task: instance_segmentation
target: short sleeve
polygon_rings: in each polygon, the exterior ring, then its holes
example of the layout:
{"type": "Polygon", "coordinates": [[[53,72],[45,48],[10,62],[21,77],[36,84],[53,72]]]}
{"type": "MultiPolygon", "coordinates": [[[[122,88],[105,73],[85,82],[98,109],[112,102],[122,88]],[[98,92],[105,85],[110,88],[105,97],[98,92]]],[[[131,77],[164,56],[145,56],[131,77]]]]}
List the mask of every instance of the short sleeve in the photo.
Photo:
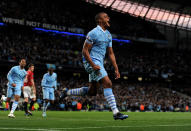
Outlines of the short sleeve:
{"type": "Polygon", "coordinates": [[[110,35],[109,40],[109,42],[108,47],[112,47],[112,37],[110,33],[109,37],[110,35]]]}
{"type": "Polygon", "coordinates": [[[96,36],[94,31],[91,31],[87,34],[85,42],[89,44],[91,44],[95,43],[95,36],[96,36]]]}

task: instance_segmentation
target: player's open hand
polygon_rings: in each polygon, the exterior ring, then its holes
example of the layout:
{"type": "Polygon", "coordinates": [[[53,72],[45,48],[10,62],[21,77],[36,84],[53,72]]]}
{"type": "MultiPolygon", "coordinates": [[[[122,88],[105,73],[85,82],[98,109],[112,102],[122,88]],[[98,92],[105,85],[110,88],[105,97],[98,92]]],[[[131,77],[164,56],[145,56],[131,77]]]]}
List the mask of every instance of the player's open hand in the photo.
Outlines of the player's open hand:
{"type": "Polygon", "coordinates": [[[115,73],[115,79],[119,79],[120,78],[120,74],[118,70],[116,70],[115,73]]]}
{"type": "Polygon", "coordinates": [[[14,87],[16,87],[16,84],[14,83],[11,85],[14,87]]]}
{"type": "Polygon", "coordinates": [[[100,70],[100,66],[96,65],[94,65],[91,67],[95,70],[100,70]]]}

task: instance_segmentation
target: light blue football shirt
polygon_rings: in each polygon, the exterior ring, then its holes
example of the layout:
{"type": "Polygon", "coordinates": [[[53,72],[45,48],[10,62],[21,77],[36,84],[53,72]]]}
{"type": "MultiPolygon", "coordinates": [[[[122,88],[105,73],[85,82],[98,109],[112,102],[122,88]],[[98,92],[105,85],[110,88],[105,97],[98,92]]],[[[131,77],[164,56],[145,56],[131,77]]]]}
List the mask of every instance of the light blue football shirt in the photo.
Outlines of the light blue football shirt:
{"type": "MultiPolygon", "coordinates": [[[[97,27],[90,31],[87,35],[85,42],[89,44],[92,44],[92,48],[90,52],[90,56],[93,61],[96,60],[101,61],[99,62],[103,63],[105,56],[107,47],[112,47],[112,36],[108,30],[105,30],[105,31],[98,25],[97,27]]],[[[84,57],[83,55],[83,61],[86,61],[84,57]]]]}
{"type": "Polygon", "coordinates": [[[45,73],[47,74],[44,74],[41,84],[42,87],[45,88],[47,87],[50,88],[54,87],[57,88],[57,74],[55,73],[54,72],[51,76],[49,73],[45,73]]]}
{"type": "Polygon", "coordinates": [[[10,71],[9,71],[7,75],[8,81],[8,86],[12,86],[10,85],[14,83],[17,85],[23,86],[24,80],[27,74],[26,70],[25,69],[21,69],[20,66],[16,66],[12,67],[10,71]]]}

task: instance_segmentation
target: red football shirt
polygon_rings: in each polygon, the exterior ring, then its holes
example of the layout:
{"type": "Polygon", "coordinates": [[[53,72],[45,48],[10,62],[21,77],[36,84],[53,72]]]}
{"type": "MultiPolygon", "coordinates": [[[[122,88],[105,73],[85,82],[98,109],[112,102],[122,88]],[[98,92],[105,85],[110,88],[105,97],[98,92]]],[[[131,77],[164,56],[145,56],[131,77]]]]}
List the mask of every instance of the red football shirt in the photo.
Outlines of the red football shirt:
{"type": "Polygon", "coordinates": [[[31,71],[27,71],[27,75],[24,82],[24,86],[32,86],[33,72],[31,71]]]}

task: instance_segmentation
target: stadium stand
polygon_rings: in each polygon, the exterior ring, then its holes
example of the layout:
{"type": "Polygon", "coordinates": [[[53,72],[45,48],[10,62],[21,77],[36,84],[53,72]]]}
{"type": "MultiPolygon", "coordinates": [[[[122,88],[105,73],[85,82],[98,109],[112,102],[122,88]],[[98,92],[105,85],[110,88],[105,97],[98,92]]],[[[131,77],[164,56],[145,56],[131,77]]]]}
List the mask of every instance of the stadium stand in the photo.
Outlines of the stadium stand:
{"type": "MultiPolygon", "coordinates": [[[[181,50],[166,48],[157,48],[154,43],[140,42],[134,41],[132,40],[130,44],[113,41],[113,45],[120,71],[122,75],[122,79],[119,81],[114,81],[113,89],[117,97],[119,109],[124,111],[129,110],[133,111],[140,110],[140,105],[144,106],[146,111],[185,111],[186,106],[191,107],[191,98],[186,94],[191,95],[191,94],[188,88],[184,88],[176,83],[177,82],[188,84],[191,71],[189,67],[191,66],[190,57],[191,52],[186,50],[181,50]],[[139,81],[136,80],[140,77],[139,81]]],[[[84,72],[81,60],[81,51],[85,37],[62,35],[54,33],[48,33],[36,30],[32,27],[15,24],[7,23],[2,20],[0,20],[6,24],[0,27],[0,68],[5,69],[0,75],[0,96],[6,94],[7,84],[6,74],[8,70],[7,65],[15,65],[19,58],[25,57],[27,59],[27,63],[34,63],[39,71],[41,69],[41,73],[35,73],[35,80],[37,88],[37,101],[41,107],[42,105],[42,91],[40,85],[42,74],[46,71],[45,66],[48,63],[52,63],[56,65],[58,70],[62,72],[59,73],[59,86],[57,94],[55,110],[62,110],[60,104],[64,104],[64,110],[77,110],[76,106],[79,101],[82,105],[82,109],[87,110],[109,110],[108,105],[103,100],[104,98],[102,94],[88,99],[80,97],[69,97],[63,100],[59,100],[60,93],[63,87],[73,88],[88,84],[86,78],[84,82],[83,78],[88,76],[84,72]],[[68,75],[68,73],[72,74],[77,73],[82,73],[77,78],[72,75],[68,75]],[[66,74],[65,69],[70,69],[66,74]]],[[[51,0],[34,0],[29,1],[19,0],[16,2],[12,0],[2,0],[0,3],[0,17],[13,18],[65,26],[67,31],[71,31],[70,28],[76,28],[84,31],[84,35],[95,26],[94,17],[96,13],[102,10],[102,8],[79,0],[72,9],[67,6],[72,3],[68,2],[56,0],[53,5],[51,0]],[[75,6],[81,4],[80,9],[75,6]],[[91,10],[91,14],[87,11],[91,10]]],[[[111,32],[116,35],[116,38],[122,38],[125,36],[139,38],[148,38],[156,40],[166,40],[165,36],[161,34],[153,23],[137,18],[108,10],[112,23],[111,32]]],[[[107,58],[104,65],[111,75],[113,69],[107,58]]]]}

